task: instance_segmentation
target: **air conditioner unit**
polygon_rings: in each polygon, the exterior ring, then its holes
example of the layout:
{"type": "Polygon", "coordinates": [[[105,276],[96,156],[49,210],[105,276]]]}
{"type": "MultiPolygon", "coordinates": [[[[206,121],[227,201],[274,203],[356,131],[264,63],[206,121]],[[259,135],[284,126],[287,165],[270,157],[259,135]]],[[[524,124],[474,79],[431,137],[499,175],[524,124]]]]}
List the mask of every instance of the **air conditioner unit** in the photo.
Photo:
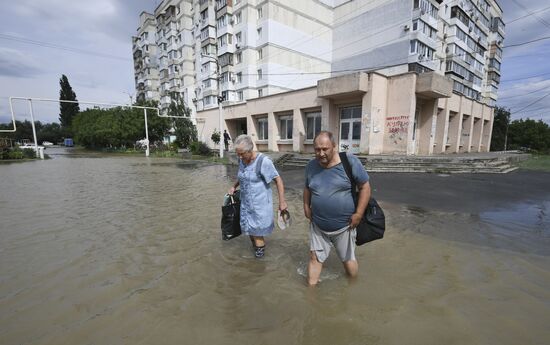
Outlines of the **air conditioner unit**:
{"type": "Polygon", "coordinates": [[[404,25],[403,29],[405,30],[403,31],[409,31],[410,30],[410,26],[408,25],[404,25]]]}
{"type": "Polygon", "coordinates": [[[236,49],[240,49],[241,47],[241,45],[239,44],[235,44],[236,49]]]}

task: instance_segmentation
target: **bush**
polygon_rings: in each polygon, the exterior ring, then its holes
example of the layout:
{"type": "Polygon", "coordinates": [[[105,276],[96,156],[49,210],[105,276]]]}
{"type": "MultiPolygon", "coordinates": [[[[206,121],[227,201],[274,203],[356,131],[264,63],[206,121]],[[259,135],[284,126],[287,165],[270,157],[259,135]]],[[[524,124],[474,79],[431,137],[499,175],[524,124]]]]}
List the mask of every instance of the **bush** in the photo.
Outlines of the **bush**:
{"type": "Polygon", "coordinates": [[[20,150],[14,150],[8,153],[8,159],[23,159],[24,157],[23,152],[20,150]]]}
{"type": "Polygon", "coordinates": [[[190,144],[190,151],[194,154],[196,155],[209,156],[211,155],[211,151],[207,144],[203,142],[199,141],[195,141],[190,144]]]}
{"type": "Polygon", "coordinates": [[[178,150],[178,146],[176,142],[172,142],[169,147],[170,151],[177,152],[178,150]]]}
{"type": "Polygon", "coordinates": [[[211,140],[217,145],[220,143],[221,135],[219,131],[214,130],[214,131],[211,136],[211,140]]]}
{"type": "Polygon", "coordinates": [[[30,148],[26,148],[22,150],[23,157],[26,158],[36,158],[36,154],[34,149],[30,148]]]}

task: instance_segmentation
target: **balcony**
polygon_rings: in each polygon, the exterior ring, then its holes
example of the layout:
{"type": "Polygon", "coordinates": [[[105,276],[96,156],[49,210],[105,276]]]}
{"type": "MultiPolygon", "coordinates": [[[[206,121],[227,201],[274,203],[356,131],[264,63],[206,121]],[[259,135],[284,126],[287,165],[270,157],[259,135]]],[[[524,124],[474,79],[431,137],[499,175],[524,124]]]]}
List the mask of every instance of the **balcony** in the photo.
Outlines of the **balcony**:
{"type": "Polygon", "coordinates": [[[453,84],[450,78],[440,75],[434,72],[430,72],[426,73],[422,73],[417,76],[416,87],[416,94],[428,98],[449,98],[452,94],[453,84]]]}
{"type": "Polygon", "coordinates": [[[362,95],[368,91],[369,87],[369,78],[368,74],[360,72],[325,79],[317,81],[317,93],[318,97],[322,98],[335,99],[341,97],[345,97],[356,94],[358,95],[362,95]]]}
{"type": "Polygon", "coordinates": [[[233,1],[231,0],[217,0],[216,3],[216,17],[217,19],[226,14],[232,14],[233,12],[233,1]]]}
{"type": "Polygon", "coordinates": [[[201,34],[201,48],[206,46],[210,44],[217,45],[217,41],[216,38],[209,35],[203,37],[201,34]]]}
{"type": "Polygon", "coordinates": [[[201,12],[209,7],[209,2],[211,1],[207,0],[199,0],[200,7],[199,10],[201,12]]]}

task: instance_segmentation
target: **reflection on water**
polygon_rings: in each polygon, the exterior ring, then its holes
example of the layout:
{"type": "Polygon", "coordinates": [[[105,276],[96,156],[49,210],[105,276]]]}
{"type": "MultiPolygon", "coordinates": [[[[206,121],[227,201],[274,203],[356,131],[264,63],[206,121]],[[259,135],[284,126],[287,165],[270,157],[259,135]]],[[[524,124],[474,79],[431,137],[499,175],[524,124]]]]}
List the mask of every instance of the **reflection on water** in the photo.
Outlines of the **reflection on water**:
{"type": "MultiPolygon", "coordinates": [[[[447,214],[383,203],[389,221],[386,238],[357,249],[361,273],[355,284],[349,284],[335,255],[328,258],[319,289],[307,289],[304,278],[307,264],[307,227],[302,215],[301,192],[289,190],[287,197],[294,222],[290,229],[275,232],[269,240],[265,259],[254,260],[248,239],[242,237],[223,243],[219,229],[221,201],[235,173],[234,168],[179,160],[98,155],[94,158],[54,155],[52,160],[0,165],[0,333],[4,344],[256,344],[417,344],[468,343],[495,344],[545,343],[550,337],[546,324],[549,317],[549,256],[542,250],[536,255],[526,250],[527,242],[516,248],[499,239],[498,231],[508,231],[509,237],[525,224],[519,223],[502,230],[499,215],[447,214]]],[[[529,240],[537,249],[548,244],[540,241],[529,240]]],[[[547,203],[541,225],[547,229],[547,203]]]]}
{"type": "Polygon", "coordinates": [[[550,201],[539,203],[535,203],[527,202],[514,205],[510,208],[484,212],[479,217],[486,222],[493,225],[494,231],[500,232],[504,232],[516,237],[519,231],[545,237],[550,237],[550,201]]]}

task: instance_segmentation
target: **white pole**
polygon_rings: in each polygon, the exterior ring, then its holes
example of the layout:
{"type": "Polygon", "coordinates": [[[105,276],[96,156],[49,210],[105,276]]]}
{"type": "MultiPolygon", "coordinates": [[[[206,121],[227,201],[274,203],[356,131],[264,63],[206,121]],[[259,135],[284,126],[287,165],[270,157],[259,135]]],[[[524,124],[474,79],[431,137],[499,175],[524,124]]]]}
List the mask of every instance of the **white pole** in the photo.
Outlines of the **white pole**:
{"type": "Polygon", "coordinates": [[[147,116],[147,110],[148,109],[144,108],[145,127],[146,141],[146,157],[149,157],[149,152],[150,154],[149,147],[149,140],[148,133],[147,116]]]}
{"type": "Polygon", "coordinates": [[[219,124],[220,128],[219,133],[220,133],[219,150],[219,154],[220,158],[223,158],[224,156],[224,149],[222,143],[223,138],[222,135],[223,117],[222,109],[222,105],[220,100],[218,100],[219,104],[219,124]]]}
{"type": "Polygon", "coordinates": [[[33,131],[35,151],[36,157],[40,157],[38,150],[37,138],[34,120],[33,108],[31,99],[28,99],[29,103],[31,119],[32,131],[33,131]]]}
{"type": "Polygon", "coordinates": [[[216,58],[217,71],[217,75],[218,83],[217,81],[218,93],[218,97],[219,119],[219,157],[222,158],[224,157],[224,149],[222,144],[223,118],[222,102],[221,91],[221,82],[220,67],[219,62],[216,58]]]}

